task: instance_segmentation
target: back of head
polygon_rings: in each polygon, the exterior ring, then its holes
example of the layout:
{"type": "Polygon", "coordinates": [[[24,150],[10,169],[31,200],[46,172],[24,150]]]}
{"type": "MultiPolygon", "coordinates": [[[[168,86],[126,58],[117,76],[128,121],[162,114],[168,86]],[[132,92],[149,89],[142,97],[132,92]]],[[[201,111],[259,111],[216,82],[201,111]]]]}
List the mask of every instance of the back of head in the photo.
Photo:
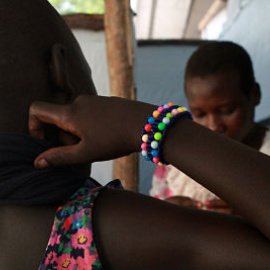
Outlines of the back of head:
{"type": "Polygon", "coordinates": [[[250,58],[248,54],[244,49],[244,48],[235,43],[227,41],[214,41],[212,42],[208,42],[200,47],[193,53],[188,62],[185,73],[185,82],[188,78],[195,77],[202,77],[212,75],[219,74],[224,71],[232,70],[236,70],[238,72],[242,89],[248,96],[250,91],[254,85],[255,81],[252,63],[250,58]]]}
{"type": "Polygon", "coordinates": [[[95,93],[95,88],[92,81],[90,69],[82,54],[80,47],[69,29],[64,22],[61,17],[46,0],[29,0],[25,1],[19,0],[0,0],[0,11],[1,15],[0,30],[0,108],[0,132],[27,132],[28,112],[30,104],[34,100],[45,100],[54,102],[55,92],[59,91],[53,82],[52,74],[52,49],[55,44],[61,44],[62,52],[68,71],[70,84],[74,87],[75,95],[81,93],[95,93]]]}
{"type": "MultiPolygon", "coordinates": [[[[50,143],[32,138],[24,134],[28,132],[28,116],[30,104],[35,100],[41,100],[62,103],[69,100],[79,94],[95,94],[95,88],[91,78],[91,72],[78,44],[73,35],[60,16],[46,0],[0,0],[0,10],[1,16],[0,29],[0,146],[2,153],[0,163],[0,169],[3,176],[0,180],[1,190],[0,203],[31,204],[46,204],[58,202],[69,196],[82,185],[89,174],[89,165],[80,165],[76,167],[53,169],[39,171],[34,169],[32,165],[35,157],[40,153],[54,145],[50,143]],[[40,194],[44,195],[42,200],[40,194]],[[6,172],[8,167],[8,177],[6,172]]],[[[47,138],[53,142],[57,139],[57,134],[51,126],[46,130],[51,135],[47,138]]]]}

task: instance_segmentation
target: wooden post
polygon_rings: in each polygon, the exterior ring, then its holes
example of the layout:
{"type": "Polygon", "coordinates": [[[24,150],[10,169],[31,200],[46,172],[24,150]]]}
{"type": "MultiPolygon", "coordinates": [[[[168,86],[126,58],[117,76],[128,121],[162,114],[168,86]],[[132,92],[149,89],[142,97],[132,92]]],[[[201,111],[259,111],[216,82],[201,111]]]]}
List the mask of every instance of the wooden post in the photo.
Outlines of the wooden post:
{"type": "MultiPolygon", "coordinates": [[[[131,99],[135,99],[135,91],[133,73],[133,45],[132,38],[131,17],[130,0],[105,0],[105,27],[107,50],[108,65],[110,82],[110,91],[111,96],[116,96],[131,99]]],[[[138,190],[138,154],[131,154],[133,155],[114,160],[113,169],[113,177],[120,179],[124,187],[129,190],[136,191],[138,190]]]]}

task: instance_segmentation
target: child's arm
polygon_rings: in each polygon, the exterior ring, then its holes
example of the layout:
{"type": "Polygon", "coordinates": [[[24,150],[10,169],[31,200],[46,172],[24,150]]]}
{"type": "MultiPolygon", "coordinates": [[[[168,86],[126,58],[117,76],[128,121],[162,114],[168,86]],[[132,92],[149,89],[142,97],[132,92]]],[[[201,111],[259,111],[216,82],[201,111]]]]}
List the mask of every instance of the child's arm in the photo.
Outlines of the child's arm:
{"type": "Polygon", "coordinates": [[[169,162],[216,194],[221,198],[230,203],[233,209],[240,213],[250,221],[266,235],[270,239],[270,211],[268,207],[270,200],[270,157],[263,154],[231,139],[209,130],[187,119],[183,118],[171,127],[167,134],[167,138],[164,142],[163,148],[164,158],[169,162]]]}
{"type": "MultiPolygon", "coordinates": [[[[238,212],[244,216],[266,236],[270,239],[270,212],[269,208],[270,202],[270,158],[237,142],[209,130],[185,118],[180,118],[174,125],[169,128],[163,147],[164,156],[165,160],[181,170],[229,203],[238,212]]],[[[139,150],[141,129],[145,122],[148,115],[155,107],[149,104],[125,100],[117,98],[110,98],[91,96],[81,96],[75,100],[73,104],[61,106],[44,103],[33,103],[30,114],[30,133],[42,137],[42,126],[40,121],[47,123],[52,123],[80,138],[80,142],[74,145],[50,150],[41,154],[35,161],[35,165],[40,168],[50,165],[56,166],[75,163],[89,162],[114,158],[134,152],[139,150]],[[41,159],[44,163],[39,163],[41,159]]]]}

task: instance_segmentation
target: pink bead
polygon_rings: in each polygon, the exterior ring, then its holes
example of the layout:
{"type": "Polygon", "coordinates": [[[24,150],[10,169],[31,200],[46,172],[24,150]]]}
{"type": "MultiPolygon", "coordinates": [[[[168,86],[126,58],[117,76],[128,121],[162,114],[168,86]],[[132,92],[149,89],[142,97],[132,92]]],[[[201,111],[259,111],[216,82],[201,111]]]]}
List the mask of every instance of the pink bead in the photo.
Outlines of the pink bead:
{"type": "Polygon", "coordinates": [[[147,143],[142,143],[141,145],[141,149],[144,150],[148,149],[147,148],[147,143]]]}
{"type": "Polygon", "coordinates": [[[159,158],[157,157],[153,157],[153,162],[157,164],[159,163],[159,158]]]}
{"type": "Polygon", "coordinates": [[[151,124],[146,124],[144,128],[145,130],[145,131],[149,132],[150,131],[152,127],[151,124]]]}
{"type": "Polygon", "coordinates": [[[160,112],[162,112],[164,109],[164,107],[160,106],[160,108],[159,106],[157,110],[160,112]]]}
{"type": "Polygon", "coordinates": [[[174,109],[171,111],[173,115],[177,115],[179,113],[177,109],[174,109]]]}

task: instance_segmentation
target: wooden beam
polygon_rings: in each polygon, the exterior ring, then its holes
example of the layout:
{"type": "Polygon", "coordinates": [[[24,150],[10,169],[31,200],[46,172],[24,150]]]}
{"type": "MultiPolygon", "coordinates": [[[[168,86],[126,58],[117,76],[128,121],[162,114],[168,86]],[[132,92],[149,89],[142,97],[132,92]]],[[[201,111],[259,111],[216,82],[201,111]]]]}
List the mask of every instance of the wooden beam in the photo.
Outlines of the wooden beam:
{"type": "MultiPolygon", "coordinates": [[[[130,0],[105,0],[105,27],[107,51],[108,65],[110,84],[110,92],[111,96],[116,96],[131,99],[135,99],[135,91],[133,73],[133,49],[131,21],[131,17],[130,0]]],[[[134,154],[114,161],[113,170],[113,177],[120,179],[124,187],[129,190],[136,191],[138,190],[138,155],[134,154]]]]}
{"type": "Polygon", "coordinates": [[[62,16],[65,21],[70,28],[74,29],[78,28],[79,29],[83,29],[95,31],[103,31],[104,29],[104,15],[92,14],[73,14],[69,15],[64,15],[62,16]]]}
{"type": "Polygon", "coordinates": [[[210,7],[204,16],[201,20],[198,25],[198,29],[201,33],[202,32],[210,21],[216,16],[218,12],[226,6],[226,4],[227,0],[215,0],[210,7]]]}

